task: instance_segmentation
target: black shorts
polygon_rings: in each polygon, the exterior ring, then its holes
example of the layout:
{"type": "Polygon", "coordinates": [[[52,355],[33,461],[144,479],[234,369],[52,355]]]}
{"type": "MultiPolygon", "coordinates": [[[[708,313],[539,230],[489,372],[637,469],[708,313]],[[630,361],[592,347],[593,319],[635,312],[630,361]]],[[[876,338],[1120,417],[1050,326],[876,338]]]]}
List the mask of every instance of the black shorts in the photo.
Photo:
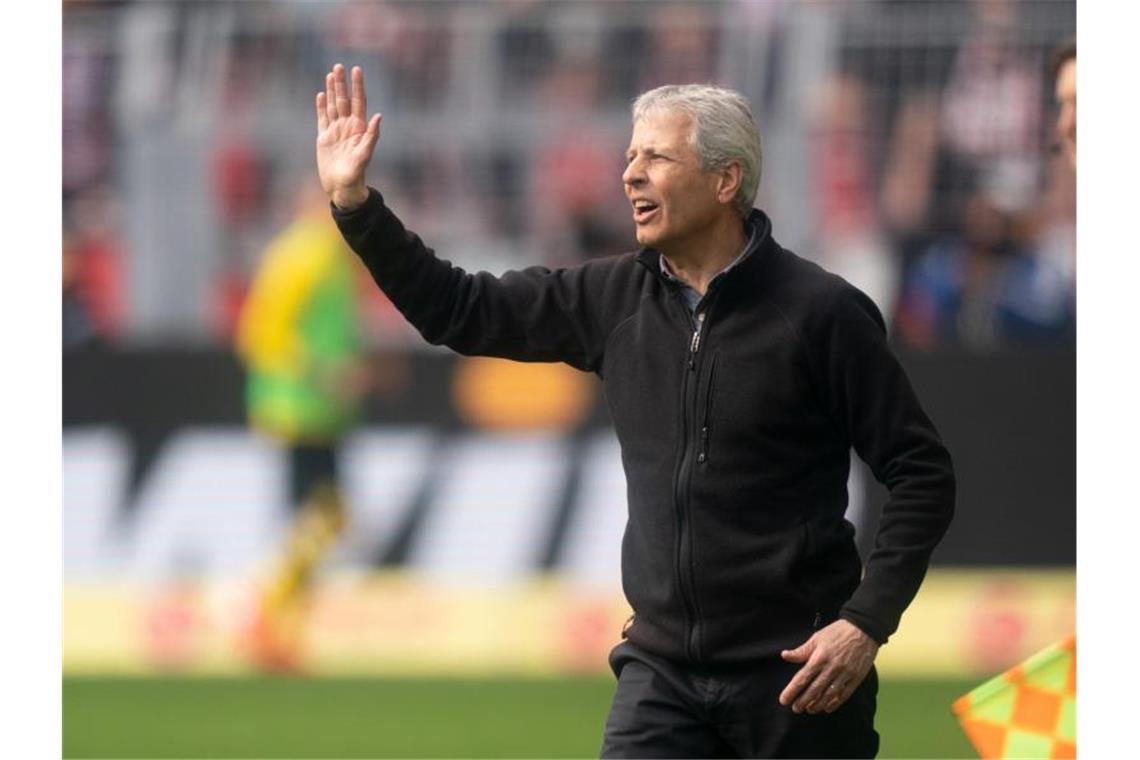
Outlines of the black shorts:
{"type": "Polygon", "coordinates": [[[306,502],[315,487],[322,484],[334,486],[338,484],[338,453],[336,445],[296,445],[289,448],[289,500],[291,508],[296,511],[306,502]]]}
{"type": "Polygon", "coordinates": [[[606,723],[601,758],[717,758],[746,757],[831,758],[872,758],[878,752],[879,738],[873,727],[878,684],[874,667],[852,696],[832,714],[797,714],[778,702],[778,697],[801,665],[778,658],[735,668],[687,666],[653,655],[625,640],[610,653],[610,665],[619,681],[606,723]]]}

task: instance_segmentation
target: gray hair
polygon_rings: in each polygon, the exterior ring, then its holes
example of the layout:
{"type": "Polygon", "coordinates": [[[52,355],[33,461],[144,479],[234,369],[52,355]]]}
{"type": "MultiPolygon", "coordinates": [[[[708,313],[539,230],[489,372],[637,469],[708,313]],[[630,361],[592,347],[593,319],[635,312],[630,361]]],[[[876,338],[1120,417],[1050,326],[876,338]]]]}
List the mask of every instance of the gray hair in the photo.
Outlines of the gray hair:
{"type": "Polygon", "coordinates": [[[759,129],[752,115],[748,101],[744,96],[735,91],[710,85],[685,84],[661,86],[640,95],[632,104],[632,120],[635,124],[650,111],[658,109],[679,110],[690,115],[693,124],[689,140],[696,153],[702,171],[719,171],[734,163],[739,163],[742,169],[742,181],[734,200],[735,207],[745,218],[751,212],[760,182],[762,166],[762,153],[759,129]]]}

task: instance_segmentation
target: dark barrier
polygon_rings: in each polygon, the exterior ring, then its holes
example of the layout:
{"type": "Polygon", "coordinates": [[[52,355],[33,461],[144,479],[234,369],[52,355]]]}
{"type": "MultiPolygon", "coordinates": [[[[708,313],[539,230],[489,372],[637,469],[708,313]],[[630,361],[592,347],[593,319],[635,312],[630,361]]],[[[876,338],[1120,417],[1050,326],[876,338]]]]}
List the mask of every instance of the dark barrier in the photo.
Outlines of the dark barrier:
{"type": "MultiPolygon", "coordinates": [[[[1043,565],[1076,563],[1076,356],[1072,350],[1020,350],[984,355],[960,352],[905,355],[903,359],[921,399],[952,453],[958,478],[957,511],[953,525],[934,557],[941,564],[1043,565]]],[[[881,491],[875,491],[869,503],[881,504],[881,491]]]]}
{"type": "MultiPolygon", "coordinates": [[[[1075,563],[1076,370],[1075,353],[1063,350],[1024,350],[985,355],[957,352],[907,354],[902,357],[928,412],[935,421],[953,455],[958,476],[958,507],[954,524],[934,557],[942,565],[1066,565],[1075,563]]],[[[63,360],[63,420],[65,428],[106,423],[124,429],[133,447],[132,485],[140,484],[166,438],[187,425],[243,425],[243,375],[231,354],[223,351],[138,350],[65,353],[63,360]]],[[[367,421],[377,424],[425,424],[451,431],[467,427],[452,390],[457,358],[445,352],[377,355],[378,389],[367,411],[367,421]]],[[[581,425],[592,428],[609,425],[605,402],[598,396],[581,425]]],[[[885,492],[868,477],[867,504],[880,505],[885,492]]]]}

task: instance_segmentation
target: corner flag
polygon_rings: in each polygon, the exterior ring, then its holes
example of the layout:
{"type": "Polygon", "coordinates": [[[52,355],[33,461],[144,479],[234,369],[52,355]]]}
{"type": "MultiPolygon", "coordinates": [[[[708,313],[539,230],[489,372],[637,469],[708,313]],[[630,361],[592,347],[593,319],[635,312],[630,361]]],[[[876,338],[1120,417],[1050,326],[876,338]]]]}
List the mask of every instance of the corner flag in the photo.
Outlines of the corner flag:
{"type": "Polygon", "coordinates": [[[1076,636],[1072,635],[1033,655],[1019,665],[979,686],[954,702],[952,708],[968,737],[982,758],[1076,758],[1076,636]]]}

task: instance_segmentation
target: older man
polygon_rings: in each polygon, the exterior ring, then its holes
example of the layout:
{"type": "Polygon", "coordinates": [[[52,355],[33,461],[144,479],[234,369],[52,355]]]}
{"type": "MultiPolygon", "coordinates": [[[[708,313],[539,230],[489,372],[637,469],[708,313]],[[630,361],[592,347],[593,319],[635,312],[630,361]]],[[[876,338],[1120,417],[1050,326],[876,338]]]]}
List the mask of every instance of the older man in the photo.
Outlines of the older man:
{"type": "Polygon", "coordinates": [[[932,552],[953,514],[954,482],[950,458],[886,342],[882,318],[872,301],[850,285],[777,245],[768,216],[752,207],[761,174],[759,133],[743,96],[725,89],[694,85],[662,87],[644,94],[633,105],[633,130],[623,180],[641,250],[562,271],[535,267],[502,275],[470,274],[436,258],[365,183],[364,173],[379,135],[380,115],[367,119],[362,73],[354,67],[351,96],[339,63],[316,98],[318,167],[341,232],[400,311],[429,341],[458,351],[532,361],[562,361],[601,377],[620,443],[628,487],[628,520],[623,542],[623,587],[635,614],[609,659],[618,681],[601,752],[612,757],[873,756],[876,751],[874,658],[918,589],[932,552]],[[890,491],[873,551],[863,569],[845,513],[849,452],[852,445],[890,491]]]}

